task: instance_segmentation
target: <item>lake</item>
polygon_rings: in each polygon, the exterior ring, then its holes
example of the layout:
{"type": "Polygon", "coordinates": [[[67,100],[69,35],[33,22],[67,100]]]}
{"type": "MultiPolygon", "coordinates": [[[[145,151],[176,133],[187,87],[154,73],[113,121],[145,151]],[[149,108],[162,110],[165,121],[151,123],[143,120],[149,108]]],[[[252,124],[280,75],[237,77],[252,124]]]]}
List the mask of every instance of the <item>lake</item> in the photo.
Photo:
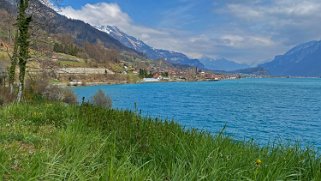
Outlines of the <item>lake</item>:
{"type": "Polygon", "coordinates": [[[186,82],[164,83],[131,84],[123,85],[109,85],[86,87],[79,87],[73,88],[80,100],[83,97],[89,98],[100,89],[106,92],[112,99],[114,108],[135,110],[135,103],[144,116],[159,117],[165,119],[173,119],[186,128],[195,128],[208,131],[214,134],[219,133],[226,124],[226,133],[236,139],[241,140],[246,140],[253,139],[258,143],[262,145],[272,144],[272,142],[281,140],[285,143],[299,141],[305,145],[312,145],[321,151],[321,79],[242,79],[238,80],[227,80],[216,82],[186,82]]]}

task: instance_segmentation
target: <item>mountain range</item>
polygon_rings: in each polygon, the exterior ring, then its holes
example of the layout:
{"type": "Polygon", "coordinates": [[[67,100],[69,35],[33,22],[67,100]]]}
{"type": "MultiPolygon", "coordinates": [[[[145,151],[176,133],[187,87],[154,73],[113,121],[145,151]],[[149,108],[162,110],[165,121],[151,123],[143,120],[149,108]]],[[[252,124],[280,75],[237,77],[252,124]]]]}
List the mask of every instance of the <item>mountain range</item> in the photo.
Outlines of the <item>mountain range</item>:
{"type": "Polygon", "coordinates": [[[205,57],[203,58],[201,58],[200,61],[206,68],[210,70],[221,71],[233,71],[242,69],[246,69],[250,67],[249,65],[236,63],[235,61],[228,60],[224,58],[217,59],[213,59],[205,57]]]}
{"type": "Polygon", "coordinates": [[[115,26],[111,26],[107,25],[105,26],[101,25],[103,26],[96,26],[96,28],[106,33],[116,39],[120,42],[127,47],[132,49],[138,52],[142,53],[149,58],[155,60],[162,59],[170,63],[174,64],[191,66],[200,68],[204,68],[204,66],[200,61],[196,59],[192,59],[182,53],[167,50],[157,49],[154,48],[148,45],[142,41],[132,36],[125,33],[115,26]]]}
{"type": "MultiPolygon", "coordinates": [[[[184,54],[178,52],[153,48],[142,41],[121,31],[120,29],[114,26],[102,26],[94,27],[80,20],[70,19],[58,13],[49,7],[41,3],[37,0],[32,0],[34,1],[30,1],[32,6],[39,11],[33,18],[37,22],[47,22],[42,25],[44,30],[52,34],[59,34],[68,35],[74,38],[75,42],[78,44],[82,44],[83,42],[96,43],[100,43],[104,45],[104,47],[118,50],[140,55],[141,54],[145,55],[148,59],[157,60],[162,59],[172,64],[177,65],[191,66],[201,68],[201,69],[218,70],[223,66],[216,68],[212,66],[206,67],[197,59],[190,58],[184,54]]],[[[0,0],[0,7],[6,10],[10,9],[15,12],[14,0],[0,0]]],[[[222,70],[229,70],[232,68],[225,66],[222,70]]]]}
{"type": "Polygon", "coordinates": [[[276,56],[272,61],[264,64],[258,65],[268,71],[269,74],[275,76],[292,76],[315,77],[321,77],[321,41],[311,41],[306,43],[301,44],[293,48],[287,52],[283,55],[276,56]]]}
{"type": "MultiPolygon", "coordinates": [[[[199,60],[190,58],[182,53],[166,50],[157,49],[150,46],[138,39],[123,32],[116,27],[103,25],[105,26],[94,27],[82,21],[70,19],[57,13],[57,12],[42,4],[37,0],[32,1],[32,6],[38,9],[40,16],[36,15],[33,17],[36,22],[44,22],[42,29],[45,30],[51,34],[57,34],[68,35],[74,38],[75,43],[80,45],[84,42],[97,43],[102,44],[104,47],[137,55],[141,55],[142,54],[151,59],[155,60],[162,59],[176,65],[183,65],[192,66],[212,70],[219,70],[235,72],[238,69],[244,69],[237,72],[244,72],[251,73],[251,71],[268,73],[274,76],[306,76],[321,77],[321,41],[312,41],[296,46],[284,54],[277,56],[270,62],[262,64],[255,68],[250,68],[249,66],[233,62],[226,59],[217,59],[203,58],[199,60]]],[[[0,0],[0,9],[13,11],[17,8],[13,4],[14,0],[0,0]]]]}
{"type": "Polygon", "coordinates": [[[6,9],[8,11],[13,11],[15,9],[13,5],[12,6],[13,1],[7,0],[1,0],[0,3],[0,8],[6,9]]]}
{"type": "Polygon", "coordinates": [[[122,43],[125,46],[145,55],[149,58],[154,60],[159,59],[163,59],[171,63],[185,65],[194,66],[211,70],[235,73],[237,72],[241,73],[264,74],[264,75],[268,74],[274,76],[301,76],[308,77],[310,76],[317,77],[321,76],[321,41],[313,41],[302,44],[295,47],[290,50],[283,55],[276,56],[272,61],[260,65],[256,67],[250,67],[249,65],[236,63],[235,61],[228,60],[224,58],[218,59],[205,58],[197,59],[190,59],[184,54],[172,51],[156,49],[148,45],[142,41],[121,31],[121,30],[114,26],[110,26],[100,26],[95,28],[105,32],[122,43]]]}
{"type": "MultiPolygon", "coordinates": [[[[33,22],[37,22],[38,26],[39,26],[44,30],[51,34],[58,34],[69,35],[73,37],[77,43],[87,42],[94,43],[102,43],[106,48],[110,48],[115,49],[121,51],[125,51],[135,53],[133,50],[125,46],[117,40],[110,36],[106,33],[100,31],[88,24],[82,21],[78,20],[70,19],[58,13],[54,10],[47,6],[43,4],[38,0],[31,0],[30,3],[31,11],[34,10],[37,12],[32,14],[33,22]]],[[[17,8],[14,4],[16,0],[0,0],[0,9],[8,10],[9,9],[11,10],[11,14],[15,12],[17,8]]]]}

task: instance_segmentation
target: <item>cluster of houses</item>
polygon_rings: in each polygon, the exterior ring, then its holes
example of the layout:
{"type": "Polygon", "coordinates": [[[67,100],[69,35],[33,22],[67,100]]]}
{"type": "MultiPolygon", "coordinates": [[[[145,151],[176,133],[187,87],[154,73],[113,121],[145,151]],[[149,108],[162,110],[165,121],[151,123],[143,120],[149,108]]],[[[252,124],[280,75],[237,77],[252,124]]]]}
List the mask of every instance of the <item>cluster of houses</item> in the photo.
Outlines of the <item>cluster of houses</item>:
{"type": "Polygon", "coordinates": [[[210,81],[217,81],[225,79],[236,79],[241,78],[237,75],[234,75],[218,74],[211,72],[203,71],[196,68],[196,72],[194,67],[189,69],[182,70],[176,69],[170,69],[166,71],[164,70],[158,71],[154,71],[154,72],[151,70],[147,72],[151,75],[153,75],[148,78],[144,78],[143,81],[146,82],[170,81],[205,81],[203,80],[210,81]]]}

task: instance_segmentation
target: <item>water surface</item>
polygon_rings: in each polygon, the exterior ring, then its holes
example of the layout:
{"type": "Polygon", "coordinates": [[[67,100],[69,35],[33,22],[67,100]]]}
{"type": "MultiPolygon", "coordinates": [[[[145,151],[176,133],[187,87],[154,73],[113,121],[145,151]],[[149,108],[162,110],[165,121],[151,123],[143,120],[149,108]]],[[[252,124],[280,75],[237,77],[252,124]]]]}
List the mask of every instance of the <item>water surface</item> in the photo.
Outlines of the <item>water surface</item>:
{"type": "Polygon", "coordinates": [[[113,107],[121,109],[135,109],[134,103],[136,103],[138,108],[144,115],[166,119],[173,119],[182,125],[188,128],[196,128],[208,131],[214,134],[220,131],[226,125],[227,127],[226,132],[236,139],[243,140],[253,139],[260,144],[267,144],[276,140],[291,141],[300,141],[306,145],[315,145],[320,151],[321,147],[321,79],[242,79],[240,80],[230,80],[215,82],[191,82],[169,83],[132,84],[124,85],[110,85],[87,87],[78,87],[74,89],[79,98],[84,97],[91,97],[97,90],[101,89],[111,96],[113,101],[113,107]]]}

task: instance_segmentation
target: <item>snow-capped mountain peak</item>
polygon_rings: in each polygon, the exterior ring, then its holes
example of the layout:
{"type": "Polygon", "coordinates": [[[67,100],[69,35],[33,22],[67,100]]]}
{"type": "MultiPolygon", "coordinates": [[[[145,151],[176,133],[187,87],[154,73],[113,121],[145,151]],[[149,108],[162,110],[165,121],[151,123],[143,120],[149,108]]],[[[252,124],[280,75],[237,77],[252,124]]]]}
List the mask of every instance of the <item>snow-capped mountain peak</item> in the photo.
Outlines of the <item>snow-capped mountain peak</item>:
{"type": "MultiPolygon", "coordinates": [[[[142,52],[139,50],[146,48],[148,48],[147,45],[143,42],[132,36],[130,36],[123,32],[117,27],[116,26],[112,26],[106,25],[108,26],[96,26],[95,28],[99,29],[101,31],[105,32],[111,36],[119,41],[126,46],[139,52],[142,52]]],[[[142,53],[144,53],[143,51],[142,53]]]]}
{"type": "Polygon", "coordinates": [[[101,31],[105,32],[120,42],[124,45],[139,52],[144,54],[145,55],[149,58],[155,60],[160,59],[164,59],[164,60],[174,64],[179,64],[183,65],[196,66],[202,68],[205,66],[197,60],[188,58],[186,55],[177,52],[158,49],[156,49],[148,45],[142,41],[121,31],[118,27],[114,26],[110,26],[108,25],[106,26],[96,26],[95,28],[101,31]]]}

